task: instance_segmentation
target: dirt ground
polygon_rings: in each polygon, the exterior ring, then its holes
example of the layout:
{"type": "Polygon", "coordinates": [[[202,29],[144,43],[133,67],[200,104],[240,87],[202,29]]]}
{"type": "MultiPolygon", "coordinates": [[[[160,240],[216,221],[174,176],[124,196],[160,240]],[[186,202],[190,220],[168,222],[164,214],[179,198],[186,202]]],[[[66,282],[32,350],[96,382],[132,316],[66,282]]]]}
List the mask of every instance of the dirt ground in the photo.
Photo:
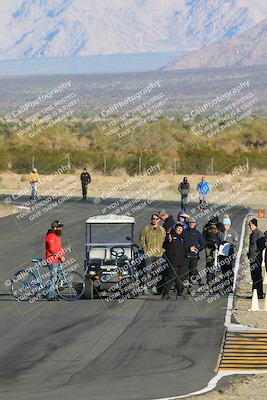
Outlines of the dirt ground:
{"type": "MultiPolygon", "coordinates": [[[[184,175],[177,175],[165,174],[145,176],[139,181],[133,182],[133,178],[120,171],[119,176],[104,176],[100,174],[92,174],[92,183],[90,184],[88,192],[90,197],[117,197],[126,196],[130,198],[142,197],[143,198],[150,198],[152,194],[152,189],[147,190],[149,183],[153,183],[154,192],[160,199],[169,200],[180,202],[180,196],[177,189],[178,184],[182,181],[184,175]],[[118,187],[122,184],[126,185],[123,189],[118,187]]],[[[267,170],[265,171],[256,171],[250,175],[245,172],[224,182],[223,181],[227,175],[210,176],[206,176],[207,181],[216,186],[210,193],[209,197],[210,203],[219,196],[224,197],[223,192],[230,189],[235,185],[242,184],[245,191],[240,189],[239,203],[252,208],[258,208],[262,207],[266,198],[267,186],[267,170]]],[[[81,171],[78,171],[74,174],[67,174],[55,176],[46,176],[40,175],[39,194],[41,195],[55,194],[60,195],[67,192],[74,196],[81,196],[81,189],[79,176],[81,171]]],[[[21,191],[26,195],[30,195],[29,176],[16,174],[11,172],[4,172],[0,174],[0,194],[15,194],[21,191]]],[[[188,175],[188,179],[191,185],[191,201],[198,201],[198,197],[196,189],[197,183],[201,180],[201,175],[188,175]]]]}
{"type": "Polygon", "coordinates": [[[189,397],[186,399],[193,400],[256,400],[267,400],[267,375],[261,374],[262,375],[248,376],[250,375],[240,377],[237,375],[231,378],[231,383],[224,388],[220,388],[220,384],[217,389],[202,395],[189,397]]]}

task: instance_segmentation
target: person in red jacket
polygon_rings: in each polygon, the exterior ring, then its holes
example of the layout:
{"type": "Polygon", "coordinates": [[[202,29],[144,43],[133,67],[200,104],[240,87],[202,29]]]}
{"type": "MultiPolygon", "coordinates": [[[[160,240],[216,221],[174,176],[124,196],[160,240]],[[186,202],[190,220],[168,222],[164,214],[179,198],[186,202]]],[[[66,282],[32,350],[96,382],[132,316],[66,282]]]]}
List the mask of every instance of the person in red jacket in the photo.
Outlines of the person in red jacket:
{"type": "Polygon", "coordinates": [[[46,237],[46,260],[50,273],[50,279],[48,291],[47,300],[57,300],[57,294],[55,288],[56,283],[57,279],[57,270],[60,262],[62,262],[65,260],[65,256],[64,251],[62,247],[62,242],[61,237],[63,224],[58,220],[52,222],[51,227],[48,231],[46,237]]]}

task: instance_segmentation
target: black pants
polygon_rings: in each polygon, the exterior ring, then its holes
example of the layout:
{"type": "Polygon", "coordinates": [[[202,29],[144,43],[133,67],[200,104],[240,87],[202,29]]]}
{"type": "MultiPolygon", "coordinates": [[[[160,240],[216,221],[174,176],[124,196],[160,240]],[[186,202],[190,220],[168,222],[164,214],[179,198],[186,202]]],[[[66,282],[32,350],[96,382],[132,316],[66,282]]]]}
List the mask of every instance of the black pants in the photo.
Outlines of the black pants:
{"type": "Polygon", "coordinates": [[[168,273],[167,275],[166,273],[166,280],[163,286],[162,294],[165,295],[169,294],[170,289],[171,290],[173,283],[175,283],[176,290],[178,296],[182,294],[184,287],[183,282],[188,280],[188,269],[186,265],[180,266],[182,265],[178,266],[169,266],[168,273]]]}
{"type": "Polygon", "coordinates": [[[216,272],[214,268],[214,261],[215,263],[214,255],[214,251],[212,248],[206,247],[205,251],[206,253],[206,268],[207,270],[206,275],[207,283],[208,285],[212,285],[211,283],[215,278],[215,274],[216,272]]]}
{"type": "Polygon", "coordinates": [[[82,193],[83,199],[86,199],[87,197],[87,193],[88,185],[87,184],[83,184],[82,182],[82,193]]]}
{"type": "Polygon", "coordinates": [[[250,264],[251,276],[253,282],[252,291],[255,289],[257,290],[258,297],[262,298],[263,294],[263,286],[262,273],[261,264],[259,259],[254,260],[250,260],[250,264]]]}
{"type": "Polygon", "coordinates": [[[219,263],[221,263],[222,279],[224,285],[222,290],[228,289],[232,289],[233,285],[234,276],[233,267],[233,255],[229,256],[219,256],[219,263]]]}
{"type": "Polygon", "coordinates": [[[199,276],[197,266],[198,262],[198,258],[187,258],[188,268],[188,277],[190,285],[197,283],[200,285],[202,283],[201,281],[201,277],[199,276]]]}

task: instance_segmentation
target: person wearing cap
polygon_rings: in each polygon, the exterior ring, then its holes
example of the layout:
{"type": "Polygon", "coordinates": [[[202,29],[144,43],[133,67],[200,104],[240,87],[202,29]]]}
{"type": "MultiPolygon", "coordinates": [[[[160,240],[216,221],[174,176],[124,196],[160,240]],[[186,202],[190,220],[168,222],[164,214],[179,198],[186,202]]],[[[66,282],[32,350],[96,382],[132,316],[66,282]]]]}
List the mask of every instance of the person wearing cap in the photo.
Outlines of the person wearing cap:
{"type": "Polygon", "coordinates": [[[56,283],[57,279],[57,272],[59,264],[65,260],[65,256],[64,251],[62,247],[62,242],[61,238],[62,232],[62,228],[64,225],[59,221],[57,220],[52,222],[51,227],[48,231],[46,237],[46,260],[50,273],[50,279],[47,298],[49,300],[53,300],[57,299],[57,294],[55,288],[56,283]]]}
{"type": "Polygon", "coordinates": [[[81,173],[80,177],[82,188],[82,199],[83,201],[87,201],[87,194],[88,186],[91,182],[91,177],[86,168],[84,168],[82,173],[81,173]]]}
{"type": "Polygon", "coordinates": [[[180,192],[181,196],[181,209],[185,211],[186,211],[189,201],[190,184],[189,183],[187,177],[184,177],[182,183],[181,181],[178,187],[178,191],[180,192]]]}
{"type": "Polygon", "coordinates": [[[165,255],[169,266],[166,281],[163,286],[162,295],[162,299],[167,299],[167,300],[171,298],[170,293],[171,288],[174,281],[176,288],[176,299],[180,299],[182,297],[184,289],[184,282],[188,282],[188,266],[185,254],[190,251],[197,251],[196,247],[192,245],[190,249],[185,246],[185,242],[183,234],[184,232],[184,227],[182,223],[178,221],[175,225],[174,230],[170,231],[167,235],[163,246],[166,250],[165,255]]]}
{"type": "Polygon", "coordinates": [[[170,215],[167,211],[163,210],[160,210],[158,214],[160,218],[163,222],[163,223],[162,227],[164,228],[166,232],[175,224],[175,222],[172,215],[170,215]]]}
{"type": "Polygon", "coordinates": [[[249,223],[249,225],[251,232],[249,240],[249,250],[247,254],[250,263],[251,277],[253,282],[252,293],[255,288],[257,290],[257,294],[259,299],[263,299],[264,297],[263,289],[262,270],[262,252],[264,248],[265,238],[264,234],[260,231],[258,227],[258,223],[257,219],[253,218],[249,223]]]}
{"type": "Polygon", "coordinates": [[[188,229],[189,226],[188,221],[189,216],[185,211],[181,210],[180,210],[177,216],[177,222],[181,222],[183,224],[184,230],[188,229]]]}
{"type": "Polygon", "coordinates": [[[197,190],[199,194],[199,206],[200,208],[204,208],[207,204],[207,197],[210,191],[211,191],[211,187],[209,183],[206,181],[204,175],[201,180],[201,182],[199,182],[197,186],[197,190]]]}
{"type": "Polygon", "coordinates": [[[233,229],[230,217],[226,214],[223,219],[224,231],[222,234],[222,243],[219,249],[219,263],[221,263],[222,278],[224,283],[224,289],[228,288],[228,292],[232,290],[233,282],[234,278],[233,273],[233,269],[234,261],[233,254],[235,253],[236,247],[238,243],[238,236],[237,232],[233,229]]]}
{"type": "Polygon", "coordinates": [[[33,168],[30,174],[29,181],[30,179],[31,191],[31,195],[30,200],[33,200],[38,199],[38,188],[39,176],[36,168],[33,168]]]}
{"type": "Polygon", "coordinates": [[[184,233],[185,246],[189,249],[186,253],[186,256],[188,264],[188,273],[189,285],[188,289],[190,292],[190,288],[193,283],[198,283],[199,287],[204,286],[198,273],[197,265],[200,257],[199,254],[205,247],[205,242],[203,237],[201,233],[196,229],[197,225],[195,217],[190,217],[188,221],[189,227],[184,233]],[[192,252],[190,249],[193,245],[197,250],[192,252]]]}
{"type": "MultiPolygon", "coordinates": [[[[165,251],[163,244],[166,236],[166,232],[164,228],[160,224],[160,218],[158,213],[154,213],[151,217],[151,223],[145,226],[140,235],[140,239],[139,240],[140,246],[143,250],[146,257],[146,267],[150,268],[152,264],[154,269],[158,269],[160,262],[160,258],[161,259],[165,251]]],[[[155,294],[157,293],[157,287],[154,285],[152,289],[155,294]]],[[[147,286],[144,282],[144,291],[147,295],[147,286]]],[[[158,277],[160,282],[162,279],[162,275],[158,277]]],[[[146,275],[146,273],[143,274],[146,275]]]]}
{"type": "Polygon", "coordinates": [[[212,283],[214,281],[216,272],[215,269],[215,265],[216,251],[218,250],[219,246],[223,241],[223,237],[224,227],[222,223],[219,220],[217,216],[211,216],[208,222],[204,225],[202,233],[205,242],[206,264],[206,268],[207,272],[206,273],[207,283],[209,286],[213,286],[212,283]]]}

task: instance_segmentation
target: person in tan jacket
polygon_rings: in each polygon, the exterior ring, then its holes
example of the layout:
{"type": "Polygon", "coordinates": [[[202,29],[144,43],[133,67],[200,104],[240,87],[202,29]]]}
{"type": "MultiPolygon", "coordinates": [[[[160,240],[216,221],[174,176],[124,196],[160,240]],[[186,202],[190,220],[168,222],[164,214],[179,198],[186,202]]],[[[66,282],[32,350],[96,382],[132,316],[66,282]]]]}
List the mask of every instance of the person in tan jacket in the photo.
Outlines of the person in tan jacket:
{"type": "Polygon", "coordinates": [[[162,257],[165,251],[163,244],[165,240],[166,235],[166,231],[160,224],[160,216],[156,213],[151,216],[151,223],[145,227],[141,233],[140,238],[140,246],[143,250],[146,258],[146,269],[143,274],[144,288],[145,295],[148,290],[147,289],[151,286],[154,293],[157,294],[157,285],[152,282],[158,280],[159,284],[162,280],[162,271],[156,272],[156,271],[160,270],[163,263],[162,257]],[[148,279],[149,275],[152,277],[148,279]]]}
{"type": "Polygon", "coordinates": [[[33,168],[31,173],[30,174],[31,193],[31,195],[30,200],[33,200],[38,199],[38,188],[39,176],[36,168],[33,168]]]}

